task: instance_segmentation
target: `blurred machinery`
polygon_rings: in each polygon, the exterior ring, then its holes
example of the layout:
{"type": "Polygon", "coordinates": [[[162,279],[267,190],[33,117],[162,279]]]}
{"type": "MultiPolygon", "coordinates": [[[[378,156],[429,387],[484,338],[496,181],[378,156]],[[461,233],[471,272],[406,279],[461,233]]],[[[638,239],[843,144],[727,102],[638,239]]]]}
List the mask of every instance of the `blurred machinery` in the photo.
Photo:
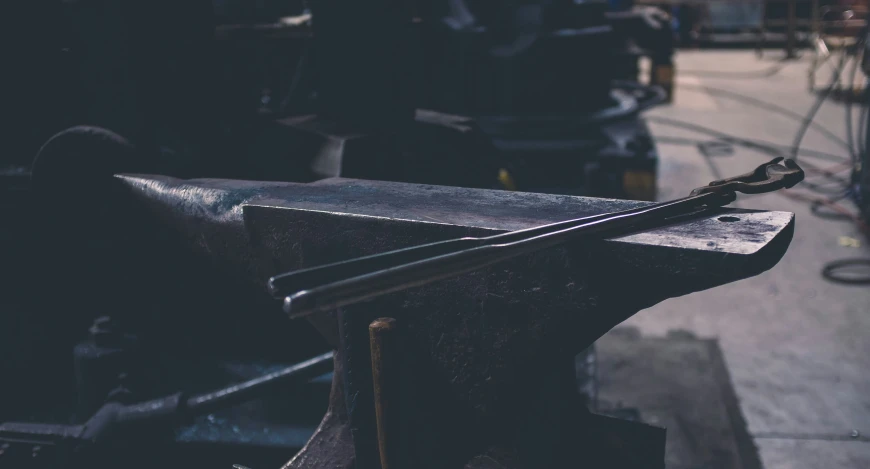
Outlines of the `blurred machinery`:
{"type": "Polygon", "coordinates": [[[812,59],[808,75],[809,90],[817,95],[816,101],[803,121],[793,144],[793,154],[798,152],[805,133],[822,104],[829,99],[843,100],[845,109],[846,147],[851,175],[844,180],[834,180],[837,184],[826,189],[818,187],[812,189],[828,198],[813,202],[815,206],[831,204],[846,198],[854,201],[865,221],[855,219],[861,231],[867,232],[868,194],[870,188],[867,169],[868,128],[868,113],[870,109],[870,93],[866,84],[870,73],[868,46],[868,9],[863,3],[842,5],[831,5],[820,8],[814,23],[815,30],[811,37],[812,59]],[[828,68],[832,71],[830,82],[821,88],[817,87],[816,78],[820,70],[828,68]],[[852,112],[857,106],[859,119],[855,120],[852,112]]]}
{"type": "MultiPolygon", "coordinates": [[[[488,469],[557,468],[578,461],[619,469],[664,468],[664,429],[595,413],[595,356],[587,349],[596,339],[634,313],[666,299],[756,275],[777,263],[791,242],[794,214],[720,208],[740,192],[757,193],[793,185],[804,176],[798,166],[777,159],[747,174],[698,188],[687,198],[652,205],[642,202],[335,178],[308,183],[199,179],[95,171],[108,161],[136,157],[130,145],[104,130],[77,128],[57,135],[43,147],[34,165],[34,214],[43,215],[35,264],[40,274],[24,284],[29,310],[4,309],[6,357],[18,352],[22,359],[4,363],[9,384],[0,425],[0,467],[181,467],[241,462],[256,467],[277,467],[298,451],[285,468],[367,468],[384,467],[384,440],[398,451],[402,467],[488,469]],[[476,256],[515,251],[497,265],[474,267],[443,277],[428,274],[425,285],[310,315],[308,322],[292,321],[279,313],[282,291],[324,277],[315,266],[328,264],[324,271],[349,276],[360,269],[342,262],[377,264],[418,249],[402,249],[424,242],[436,266],[446,257],[430,249],[504,232],[484,247],[464,250],[476,256]],[[383,342],[394,365],[376,366],[370,325],[387,313],[399,324],[383,342]],[[397,420],[385,439],[373,418],[377,389],[387,392],[397,420]],[[401,394],[391,384],[373,385],[375,368],[401,383],[401,394]],[[606,240],[593,237],[603,227],[620,235],[606,240]],[[267,278],[291,270],[276,283],[267,278]],[[563,222],[566,213],[582,219],[563,222]]],[[[390,263],[382,273],[397,277],[390,263]]]]}
{"type": "MultiPolygon", "coordinates": [[[[112,173],[125,172],[307,183],[333,177],[653,200],[657,154],[639,113],[667,98],[664,92],[635,84],[638,57],[646,55],[664,72],[656,75],[659,84],[668,86],[673,42],[662,15],[649,9],[611,13],[603,3],[559,2],[357,2],[322,0],[306,5],[292,2],[59,0],[27,3],[32,10],[18,33],[35,45],[10,57],[16,85],[5,89],[10,98],[9,146],[0,157],[3,274],[8,279],[0,305],[3,354],[22,358],[3,362],[0,374],[13,385],[0,404],[0,421],[57,421],[96,438],[119,421],[135,421],[143,415],[134,403],[167,395],[166,408],[179,404],[178,390],[201,394],[278,370],[326,351],[328,346],[307,327],[289,326],[284,317],[231,315],[226,312],[263,311],[275,305],[248,303],[252,296],[215,297],[207,292],[238,289],[233,276],[223,278],[188,252],[177,248],[168,233],[146,229],[126,204],[105,199],[112,173]],[[153,301],[135,301],[129,286],[151,284],[131,265],[172,258],[159,283],[162,296],[179,299],[171,308],[158,309],[153,301]],[[137,242],[165,248],[137,254],[113,235],[120,229],[144,233],[137,242]],[[46,296],[41,278],[65,265],[62,277],[46,296]],[[62,129],[81,124],[110,129],[80,128],[44,142],[62,129]],[[29,162],[39,149],[31,184],[29,162]]],[[[313,432],[326,406],[329,371],[315,367],[316,377],[303,374],[304,386],[277,386],[284,399],[253,402],[233,411],[196,414],[160,437],[183,443],[175,456],[190,454],[225,462],[220,447],[264,464],[285,463],[288,450],[298,450],[313,432]]],[[[0,446],[0,462],[36,461],[55,468],[47,440],[19,447],[0,446]]],[[[589,400],[595,400],[589,351],[578,359],[579,379],[589,400]]],[[[215,210],[233,206],[226,199],[215,210]]]]}
{"type": "MultiPolygon", "coordinates": [[[[26,97],[53,92],[70,102],[58,113],[40,112],[20,137],[9,158],[22,166],[48,136],[73,124],[99,125],[123,136],[144,152],[159,172],[302,181],[337,176],[653,200],[657,153],[638,114],[660,97],[614,81],[637,79],[637,58],[647,54],[664,70],[671,64],[672,40],[665,16],[651,8],[609,13],[606,3],[565,1],[506,4],[464,0],[356,5],[325,1],[311,3],[222,1],[105,3],[92,0],[54,2],[36,17],[51,13],[56,22],[41,34],[52,67],[39,85],[28,81],[27,67],[15,67],[23,82],[15,94],[23,109],[33,107],[26,97]],[[335,9],[353,8],[349,13],[334,14],[335,9]]],[[[654,74],[667,88],[669,73],[654,74]]]]}

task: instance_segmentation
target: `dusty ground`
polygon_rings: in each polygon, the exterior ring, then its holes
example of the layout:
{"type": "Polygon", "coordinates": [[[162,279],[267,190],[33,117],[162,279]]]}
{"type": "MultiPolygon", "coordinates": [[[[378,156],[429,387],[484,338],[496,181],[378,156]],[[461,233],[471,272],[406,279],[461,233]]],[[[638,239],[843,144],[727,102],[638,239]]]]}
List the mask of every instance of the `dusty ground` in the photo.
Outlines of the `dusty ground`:
{"type": "MultiPolygon", "coordinates": [[[[860,237],[853,223],[816,218],[807,204],[773,194],[740,199],[740,207],[788,211],[796,213],[796,232],[789,251],[775,268],[759,276],[712,290],[673,299],[638,314],[626,323],[640,328],[645,335],[663,335],[674,329],[685,329],[703,337],[719,338],[741,407],[766,469],[870,469],[870,352],[870,287],[845,286],[828,282],[819,275],[824,263],[835,259],[870,256],[867,240],[860,237]]],[[[808,91],[809,52],[771,77],[746,79],[700,75],[692,72],[721,70],[748,71],[769,69],[783,54],[772,50],[760,60],[748,51],[680,52],[677,62],[678,83],[674,105],[655,109],[649,115],[686,121],[736,135],[790,145],[799,122],[783,115],[696,88],[700,86],[714,87],[765,101],[804,115],[815,99],[808,91]]],[[[733,155],[706,158],[694,145],[660,143],[660,199],[674,198],[714,178],[714,169],[725,175],[737,174],[769,157],[748,149],[736,148],[733,155]]],[[[839,136],[845,136],[844,105],[827,101],[815,120],[839,136]]],[[[845,156],[846,149],[812,128],[805,137],[803,147],[845,156]]],[[[654,135],[710,140],[707,136],[653,120],[651,127],[654,135]]],[[[823,166],[831,163],[807,157],[807,161],[823,166]]],[[[825,85],[828,74],[822,73],[819,83],[825,85]]]]}

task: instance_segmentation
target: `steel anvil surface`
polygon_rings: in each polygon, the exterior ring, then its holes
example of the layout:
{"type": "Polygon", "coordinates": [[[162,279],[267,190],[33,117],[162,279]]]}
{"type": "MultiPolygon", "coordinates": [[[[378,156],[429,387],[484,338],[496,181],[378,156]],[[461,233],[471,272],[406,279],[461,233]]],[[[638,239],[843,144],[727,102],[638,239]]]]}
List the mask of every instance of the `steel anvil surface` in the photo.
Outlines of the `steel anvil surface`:
{"type": "MultiPolygon", "coordinates": [[[[363,468],[377,450],[370,417],[371,387],[366,325],[377,316],[393,316],[403,325],[404,357],[410,378],[403,381],[402,418],[415,429],[401,434],[406,467],[548,467],[558,465],[566,451],[577,454],[576,439],[592,440],[575,431],[583,419],[563,403],[562,380],[573,356],[627,317],[662,300],[753,276],[775,265],[788,248],[795,220],[792,213],[726,209],[722,212],[608,240],[570,243],[500,263],[492,267],[383,297],[310,319],[338,351],[330,411],[306,448],[289,463],[289,467],[352,467],[355,458],[363,468]]],[[[121,175],[116,177],[140,219],[164,227],[178,245],[192,251],[215,270],[247,280],[265,296],[267,278],[283,272],[429,242],[465,236],[479,236],[640,206],[642,202],[330,178],[309,184],[223,180],[181,180],[163,176],[121,175]]],[[[238,311],[254,321],[257,313],[238,311]]],[[[280,314],[278,300],[270,314],[280,314]]]]}

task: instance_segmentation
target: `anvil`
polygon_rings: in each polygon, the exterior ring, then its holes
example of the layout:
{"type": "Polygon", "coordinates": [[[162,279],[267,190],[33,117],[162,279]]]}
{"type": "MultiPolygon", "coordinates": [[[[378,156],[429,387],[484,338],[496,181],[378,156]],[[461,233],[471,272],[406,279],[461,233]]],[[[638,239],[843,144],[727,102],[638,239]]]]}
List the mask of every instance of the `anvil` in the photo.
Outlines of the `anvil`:
{"type": "MultiPolygon", "coordinates": [[[[337,351],[330,408],[308,445],[287,463],[288,468],[366,468],[378,466],[367,324],[377,317],[389,316],[401,324],[402,393],[393,406],[401,410],[398,467],[433,468],[512,468],[590,467],[662,467],[663,461],[633,461],[632,443],[614,440],[607,431],[608,422],[583,410],[573,397],[573,357],[626,318],[658,302],[756,275],[776,265],[793,237],[794,217],[792,213],[727,209],[719,213],[695,217],[662,227],[605,240],[570,243],[523,256],[484,269],[308,318],[337,351]]],[[[266,285],[270,275],[438,240],[490,234],[640,206],[642,202],[334,178],[307,184],[206,179],[186,180],[150,175],[119,175],[114,178],[138,224],[160,226],[170,243],[192,253],[212,271],[230,273],[250,283],[250,297],[267,298],[266,285]]],[[[280,315],[280,301],[260,303],[274,316],[280,315]]],[[[218,299],[229,293],[216,288],[209,295],[218,299]]],[[[244,318],[253,322],[259,313],[249,309],[244,318]]]]}

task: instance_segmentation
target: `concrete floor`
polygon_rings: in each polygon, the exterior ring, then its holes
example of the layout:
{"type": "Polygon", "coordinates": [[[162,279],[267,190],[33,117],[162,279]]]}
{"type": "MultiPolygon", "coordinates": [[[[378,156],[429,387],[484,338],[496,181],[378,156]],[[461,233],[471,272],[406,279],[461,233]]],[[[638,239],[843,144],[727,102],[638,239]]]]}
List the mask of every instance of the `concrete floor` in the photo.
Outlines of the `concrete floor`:
{"type": "MultiPolygon", "coordinates": [[[[870,287],[833,284],[819,276],[824,263],[835,259],[870,256],[868,245],[852,223],[822,219],[811,214],[808,205],[776,194],[740,198],[740,207],[787,211],[796,213],[796,232],[789,251],[778,265],[762,275],[715,289],[670,300],[639,313],[627,322],[649,335],[665,335],[669,330],[684,329],[703,337],[718,337],[745,417],[766,469],[870,469],[870,374],[870,287]]],[[[692,71],[726,70],[747,71],[767,69],[783,55],[781,51],[770,51],[761,61],[748,51],[682,51],[677,58],[678,84],[673,105],[655,109],[647,115],[683,120],[736,135],[790,145],[798,123],[786,117],[696,89],[698,85],[719,88],[770,102],[804,115],[815,99],[807,90],[808,52],[773,76],[761,79],[739,79],[692,75],[692,71]]],[[[705,158],[695,146],[660,143],[660,199],[676,198],[714,178],[713,165],[725,176],[741,173],[770,157],[751,150],[735,148],[734,155],[705,158]]],[[[821,109],[815,120],[839,135],[845,135],[844,105],[828,101],[821,109]]],[[[803,147],[846,156],[846,150],[811,128],[804,141],[803,147]]],[[[650,126],[654,135],[709,140],[703,135],[653,121],[650,126]]],[[[807,161],[825,166],[827,162],[807,157],[807,161]]],[[[818,83],[827,83],[824,73],[818,83]]]]}

